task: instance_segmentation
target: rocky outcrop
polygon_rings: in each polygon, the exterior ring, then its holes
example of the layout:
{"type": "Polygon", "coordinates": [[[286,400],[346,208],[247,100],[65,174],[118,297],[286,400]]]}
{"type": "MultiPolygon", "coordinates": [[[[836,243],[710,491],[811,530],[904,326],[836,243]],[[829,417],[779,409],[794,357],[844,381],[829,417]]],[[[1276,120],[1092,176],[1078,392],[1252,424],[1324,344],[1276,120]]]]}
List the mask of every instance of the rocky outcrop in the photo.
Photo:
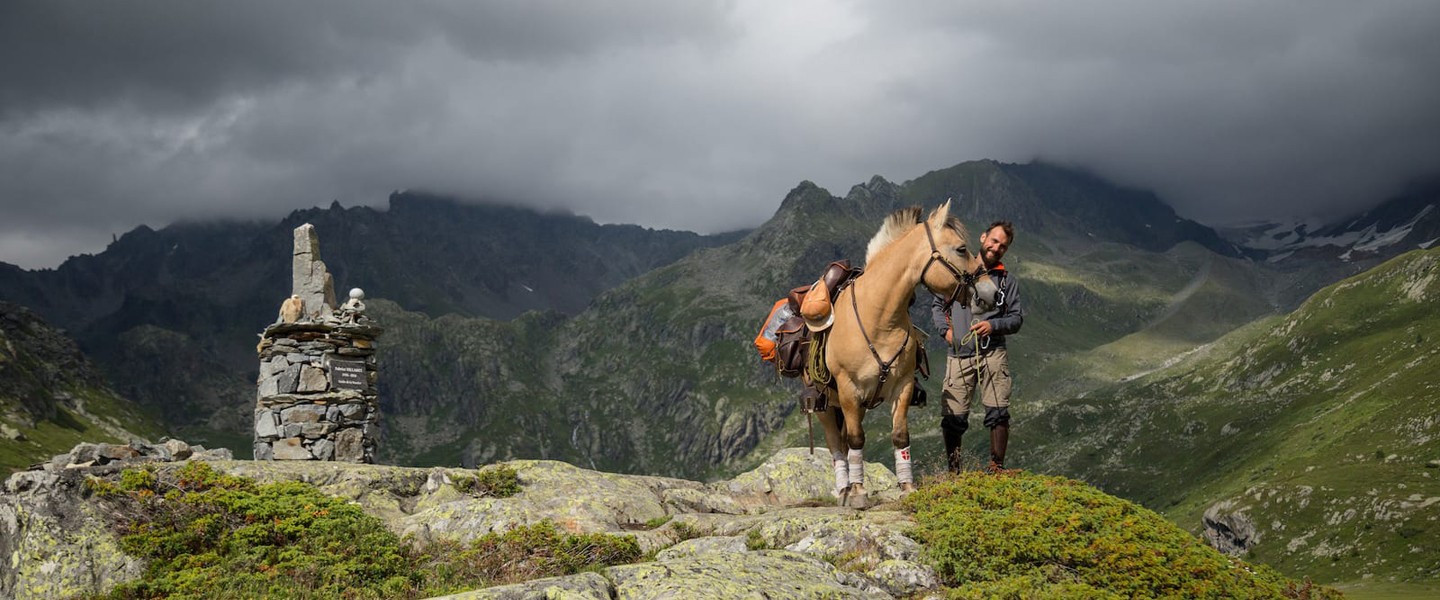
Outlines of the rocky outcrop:
{"type": "Polygon", "coordinates": [[[138,441],[127,444],[83,443],[36,468],[11,475],[0,489],[0,574],[0,598],[65,598],[98,592],[141,576],[143,563],[122,553],[109,527],[107,515],[99,504],[91,502],[84,486],[85,477],[115,474],[125,467],[190,460],[228,461],[231,457],[229,449],[210,450],[168,438],[157,445],[138,441]]]}
{"type": "MultiPolygon", "coordinates": [[[[913,522],[899,507],[895,478],[883,465],[866,464],[868,481],[879,504],[866,512],[835,506],[830,499],[831,476],[827,453],[787,448],[757,468],[731,480],[709,483],[662,477],[602,473],[554,461],[526,460],[503,463],[516,470],[523,491],[511,498],[479,497],[462,492],[455,482],[476,472],[458,468],[412,468],[329,462],[210,461],[215,469],[265,482],[302,481],[357,504],[398,533],[411,535],[420,542],[445,539],[462,541],[548,520],[568,531],[633,535],[645,552],[657,552],[654,561],[578,575],[458,594],[457,598],[575,597],[580,598],[726,598],[764,595],[771,598],[884,598],[909,596],[938,585],[934,571],[917,562],[921,546],[905,534],[913,522]]],[[[68,456],[54,460],[68,465],[17,474],[9,479],[0,500],[0,552],[0,597],[49,598],[100,592],[138,575],[143,565],[123,555],[82,483],[87,475],[114,475],[124,463],[81,466],[68,456]]],[[[171,463],[155,462],[158,469],[179,468],[171,463]]]]}
{"type": "Polygon", "coordinates": [[[1259,542],[1260,536],[1252,519],[1248,516],[1243,508],[1238,509],[1234,500],[1225,500],[1215,504],[1206,510],[1203,516],[1203,536],[1207,543],[1224,554],[1232,556],[1243,556],[1259,542]]]}

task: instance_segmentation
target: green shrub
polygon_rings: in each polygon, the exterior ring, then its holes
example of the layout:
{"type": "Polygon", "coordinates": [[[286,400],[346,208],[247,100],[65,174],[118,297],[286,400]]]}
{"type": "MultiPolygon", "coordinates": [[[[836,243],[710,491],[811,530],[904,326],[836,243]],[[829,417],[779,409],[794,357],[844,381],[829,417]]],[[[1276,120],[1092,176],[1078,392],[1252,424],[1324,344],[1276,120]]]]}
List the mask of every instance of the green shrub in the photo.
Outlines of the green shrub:
{"type": "Polygon", "coordinates": [[[458,476],[453,479],[455,487],[462,492],[479,497],[486,497],[506,498],[518,494],[521,490],[517,472],[511,467],[504,465],[495,465],[480,470],[474,477],[464,476],[458,476]]]}
{"type": "Polygon", "coordinates": [[[904,503],[918,521],[913,535],[925,545],[924,560],[936,569],[953,598],[1005,597],[1108,598],[1112,597],[1225,598],[1323,598],[1340,597],[1332,589],[1297,585],[1268,568],[1226,557],[1153,512],[1073,480],[1026,474],[997,476],[978,473],[966,473],[934,483],[907,497],[904,503]]]}
{"type": "Polygon", "coordinates": [[[670,529],[676,543],[702,537],[711,536],[714,532],[707,528],[699,527],[689,522],[683,521],[673,521],[670,525],[670,529]]]}
{"type": "Polygon", "coordinates": [[[769,549],[768,543],[758,529],[752,529],[748,531],[746,539],[746,548],[752,551],[769,549]]]}
{"type": "Polygon", "coordinates": [[[604,534],[570,534],[560,532],[552,521],[543,521],[534,525],[521,527],[502,533],[487,534],[466,545],[447,541],[434,543],[426,549],[427,563],[419,567],[423,570],[442,573],[442,584],[454,581],[483,581],[493,584],[504,584],[577,573],[610,565],[637,562],[643,557],[634,536],[616,536],[604,534]]]}
{"type": "Polygon", "coordinates": [[[640,551],[633,537],[562,534],[549,522],[482,537],[469,545],[446,541],[417,549],[385,528],[381,521],[344,500],[328,497],[309,484],[294,482],[259,485],[253,481],[216,472],[204,462],[194,462],[172,471],[133,469],[121,473],[119,484],[92,478],[85,486],[110,505],[123,551],[148,561],[141,579],[115,587],[109,598],[258,598],[372,598],[423,597],[533,578],[569,574],[588,569],[638,560],[640,551]]]}

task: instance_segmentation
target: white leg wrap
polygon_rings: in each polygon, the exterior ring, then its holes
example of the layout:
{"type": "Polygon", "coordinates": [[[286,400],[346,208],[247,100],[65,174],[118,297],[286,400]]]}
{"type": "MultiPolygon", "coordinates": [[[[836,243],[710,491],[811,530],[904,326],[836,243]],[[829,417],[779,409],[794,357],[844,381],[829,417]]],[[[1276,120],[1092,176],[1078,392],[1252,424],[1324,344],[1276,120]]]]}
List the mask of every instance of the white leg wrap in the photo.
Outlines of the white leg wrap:
{"type": "Polygon", "coordinates": [[[902,484],[907,483],[913,483],[912,466],[910,447],[895,450],[895,473],[897,478],[897,482],[902,484]]]}
{"type": "Polygon", "coordinates": [[[863,452],[858,449],[850,449],[847,456],[848,468],[848,476],[850,484],[863,484],[864,472],[863,452]]]}
{"type": "Polygon", "coordinates": [[[832,452],[832,462],[834,471],[836,487],[835,488],[835,495],[837,499],[848,485],[849,479],[847,462],[844,453],[840,452],[832,452]]]}

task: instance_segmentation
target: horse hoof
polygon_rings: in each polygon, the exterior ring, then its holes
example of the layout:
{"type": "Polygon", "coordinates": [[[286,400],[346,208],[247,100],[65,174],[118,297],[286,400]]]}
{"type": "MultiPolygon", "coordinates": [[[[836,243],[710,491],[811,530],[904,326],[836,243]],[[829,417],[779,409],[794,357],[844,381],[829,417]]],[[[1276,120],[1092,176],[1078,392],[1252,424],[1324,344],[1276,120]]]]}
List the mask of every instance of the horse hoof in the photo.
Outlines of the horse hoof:
{"type": "Polygon", "coordinates": [[[844,493],[841,498],[841,506],[862,510],[868,508],[868,493],[861,487],[857,485],[851,485],[844,493]]]}

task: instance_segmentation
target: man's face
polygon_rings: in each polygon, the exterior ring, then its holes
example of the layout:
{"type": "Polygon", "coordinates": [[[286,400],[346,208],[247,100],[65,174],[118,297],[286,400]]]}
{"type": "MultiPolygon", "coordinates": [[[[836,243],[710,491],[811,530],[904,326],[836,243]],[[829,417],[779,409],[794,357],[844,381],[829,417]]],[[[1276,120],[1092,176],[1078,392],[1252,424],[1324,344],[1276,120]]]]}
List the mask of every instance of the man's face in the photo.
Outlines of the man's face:
{"type": "Polygon", "coordinates": [[[1010,244],[1010,239],[1006,234],[1003,228],[997,226],[982,234],[981,240],[982,259],[987,267],[993,267],[1000,263],[1010,244]]]}

